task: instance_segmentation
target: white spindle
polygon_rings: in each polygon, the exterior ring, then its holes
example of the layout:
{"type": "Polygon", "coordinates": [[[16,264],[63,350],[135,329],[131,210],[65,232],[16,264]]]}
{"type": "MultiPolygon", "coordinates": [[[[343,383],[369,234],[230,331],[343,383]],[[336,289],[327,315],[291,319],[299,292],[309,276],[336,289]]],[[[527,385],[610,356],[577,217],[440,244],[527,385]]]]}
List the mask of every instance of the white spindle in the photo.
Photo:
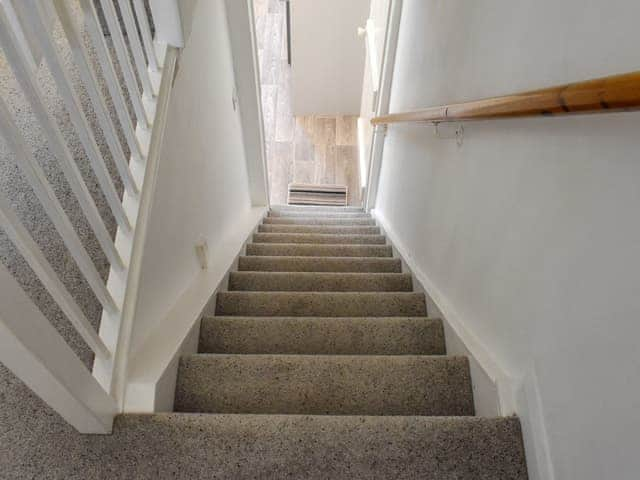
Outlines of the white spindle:
{"type": "Polygon", "coordinates": [[[132,195],[137,195],[138,190],[121,146],[116,128],[111,119],[108,108],[99,88],[99,83],[91,67],[90,59],[82,41],[81,34],[75,27],[64,1],[58,1],[54,3],[57,14],[67,38],[78,69],[90,98],[101,128],[107,141],[108,145],[126,189],[132,195]]]}
{"type": "Polygon", "coordinates": [[[125,40],[118,20],[115,8],[111,0],[99,0],[108,26],[119,63],[124,76],[130,99],[133,105],[137,120],[143,128],[148,129],[150,125],[142,101],[134,70],[129,58],[129,55],[125,40]]]}
{"type": "Polygon", "coordinates": [[[0,360],[67,421],[82,433],[109,433],[114,416],[123,406],[127,366],[147,221],[150,210],[177,55],[175,48],[163,51],[169,38],[181,45],[182,39],[177,0],[153,0],[154,12],[163,15],[158,30],[162,43],[154,42],[143,0],[118,0],[128,37],[126,41],[116,13],[115,0],[100,0],[115,51],[114,58],[106,41],[92,0],[78,0],[83,14],[82,23],[89,35],[120,124],[134,160],[129,166],[119,136],[119,131],[103,95],[82,31],[65,0],[0,0],[0,45],[20,87],[36,118],[46,140],[111,266],[106,285],[5,103],[0,96],[0,135],[59,235],[103,309],[100,329],[97,333],[16,214],[7,198],[0,194],[0,225],[80,335],[96,355],[92,375],[29,298],[4,266],[0,262],[0,360]],[[93,169],[119,225],[114,243],[56,121],[47,109],[45,92],[38,83],[34,52],[44,57],[93,169]],[[95,133],[89,124],[54,36],[50,32],[51,22],[58,17],[98,121],[126,189],[121,203],[96,141],[95,133]],[[125,78],[123,87],[116,73],[115,57],[125,78]],[[129,217],[137,222],[134,236],[128,221],[129,217]],[[137,122],[130,115],[127,100],[131,101],[137,122]],[[144,178],[144,195],[136,183],[144,178]],[[141,95],[138,78],[144,87],[141,95]],[[157,126],[151,129],[155,117],[157,126]]]}
{"type": "Polygon", "coordinates": [[[142,83],[144,93],[149,96],[154,97],[155,93],[151,81],[145,60],[143,49],[138,32],[135,19],[131,7],[130,0],[118,0],[121,15],[124,23],[127,36],[138,75],[142,83]]]}
{"type": "Polygon", "coordinates": [[[36,44],[35,44],[34,39],[26,35],[19,24],[18,15],[11,0],[0,0],[0,4],[4,11],[10,23],[14,26],[13,30],[18,43],[25,52],[30,52],[28,60],[31,68],[36,69],[41,55],[36,44]]]}
{"type": "MultiPolygon", "coordinates": [[[[123,262],[100,215],[99,211],[64,140],[55,120],[47,111],[45,97],[35,77],[35,73],[28,68],[28,63],[23,52],[16,43],[10,26],[4,14],[4,10],[0,9],[0,44],[19,84],[35,115],[36,116],[54,154],[57,158],[65,176],[98,240],[104,252],[111,264],[117,267],[124,267],[123,262]]],[[[9,121],[7,116],[7,122],[19,137],[19,130],[9,121]]]]}
{"type": "Polygon", "coordinates": [[[133,0],[133,2],[137,19],[149,64],[150,69],[155,72],[159,71],[159,67],[149,21],[144,3],[144,0],[133,0]]]}
{"type": "MultiPolygon", "coordinates": [[[[135,130],[131,120],[125,98],[113,64],[109,53],[109,49],[105,41],[92,0],[78,0],[83,11],[85,25],[97,54],[99,64],[107,86],[110,95],[114,103],[114,107],[132,155],[141,161],[144,161],[144,155],[135,134],[135,130]]],[[[64,5],[65,0],[54,0],[57,5],[64,5]]]]}
{"type": "MultiPolygon", "coordinates": [[[[124,210],[120,199],[96,141],[93,131],[86,118],[79,99],[74,89],[61,57],[55,46],[54,39],[42,16],[42,12],[35,0],[23,0],[20,8],[23,9],[22,22],[24,30],[37,39],[59,92],[64,102],[72,122],[109,206],[120,228],[130,229],[131,225],[124,210]]],[[[127,182],[129,180],[126,176],[123,181],[127,182]]]]}
{"type": "Polygon", "coordinates": [[[0,223],[7,235],[38,277],[80,335],[95,354],[105,359],[110,357],[109,351],[93,327],[60,280],[40,249],[16,215],[5,197],[0,194],[0,223]]]}
{"type": "Polygon", "coordinates": [[[116,402],[102,388],[56,330],[37,308],[22,289],[5,266],[0,263],[0,361],[76,429],[83,433],[110,433],[113,419],[117,412],[116,402]]]}
{"type": "MultiPolygon", "coordinates": [[[[96,268],[84,247],[47,180],[46,176],[32,154],[20,132],[11,119],[10,113],[3,100],[0,99],[0,133],[4,138],[9,149],[13,151],[18,165],[28,181],[46,213],[54,225],[92,290],[105,309],[112,311],[118,311],[114,300],[104,284],[96,268]]],[[[5,30],[0,27],[0,37],[2,37],[5,30]]],[[[79,199],[81,206],[84,200],[79,199]]]]}
{"type": "MultiPolygon", "coordinates": [[[[149,218],[158,176],[161,150],[166,126],[174,74],[177,60],[177,49],[169,48],[164,59],[163,75],[159,90],[156,112],[156,124],[151,140],[148,161],[146,165],[144,182],[145,188],[140,196],[139,211],[135,238],[131,245],[131,259],[127,281],[127,294],[124,300],[120,320],[117,344],[110,373],[112,381],[111,390],[120,402],[124,402],[124,398],[127,375],[127,363],[129,358],[136,308],[136,300],[140,286],[140,276],[142,267],[143,253],[148,231],[149,218]]],[[[97,370],[94,366],[94,376],[97,370]]]]}

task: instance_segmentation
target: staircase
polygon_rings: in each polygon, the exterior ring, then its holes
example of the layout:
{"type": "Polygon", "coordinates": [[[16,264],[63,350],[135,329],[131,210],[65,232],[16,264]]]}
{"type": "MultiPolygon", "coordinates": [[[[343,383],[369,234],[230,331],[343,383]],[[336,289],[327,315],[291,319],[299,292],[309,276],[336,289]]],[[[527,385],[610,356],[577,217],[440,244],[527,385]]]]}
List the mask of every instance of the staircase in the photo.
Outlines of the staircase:
{"type": "Polygon", "coordinates": [[[475,418],[468,358],[446,356],[442,320],[428,318],[424,294],[414,292],[410,273],[402,273],[402,266],[371,217],[355,208],[282,207],[271,210],[239,261],[237,270],[230,274],[228,291],[217,294],[216,315],[202,320],[198,353],[181,358],[175,394],[175,413],[118,416],[112,437],[87,437],[92,453],[113,464],[113,472],[130,465],[131,478],[207,478],[384,479],[495,480],[528,478],[518,418],[475,418]]]}
{"type": "Polygon", "coordinates": [[[176,388],[175,411],[214,414],[180,420],[184,424],[201,424],[207,442],[215,435],[220,457],[212,470],[237,478],[357,478],[526,479],[519,425],[516,418],[483,419],[475,417],[468,359],[446,356],[442,321],[428,318],[424,294],[414,292],[410,273],[403,273],[400,260],[392,257],[392,249],[370,216],[357,209],[288,208],[272,209],[239,261],[238,270],[230,274],[228,290],[217,295],[216,316],[202,320],[199,353],[182,358],[176,388]]]}

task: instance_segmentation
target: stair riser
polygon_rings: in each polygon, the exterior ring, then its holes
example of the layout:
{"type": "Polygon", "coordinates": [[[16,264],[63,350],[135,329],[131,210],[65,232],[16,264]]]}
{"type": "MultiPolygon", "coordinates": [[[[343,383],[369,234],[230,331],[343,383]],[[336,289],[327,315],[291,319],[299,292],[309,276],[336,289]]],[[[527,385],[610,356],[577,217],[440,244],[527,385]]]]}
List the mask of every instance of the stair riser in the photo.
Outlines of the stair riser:
{"type": "Polygon", "coordinates": [[[330,318],[316,317],[312,318],[296,317],[213,317],[203,319],[201,324],[199,353],[246,354],[354,355],[445,355],[445,346],[442,321],[423,318],[330,318]]]}
{"type": "Polygon", "coordinates": [[[365,213],[362,207],[354,206],[341,207],[321,206],[314,206],[310,205],[306,206],[275,205],[271,207],[271,212],[300,212],[317,213],[315,212],[324,213],[365,213]]]}
{"type": "Polygon", "coordinates": [[[345,272],[368,273],[400,273],[402,268],[400,259],[380,258],[354,258],[346,257],[342,258],[326,257],[317,258],[311,257],[271,257],[243,256],[239,259],[238,270],[243,271],[308,272],[345,272]]]}
{"type": "Polygon", "coordinates": [[[217,295],[216,315],[267,316],[310,316],[343,317],[427,316],[424,294],[418,293],[346,293],[252,292],[222,292],[217,295]]]}
{"type": "Polygon", "coordinates": [[[302,217],[325,218],[338,218],[342,219],[357,218],[371,218],[371,215],[361,212],[327,212],[319,211],[311,212],[303,211],[305,212],[289,211],[284,212],[276,211],[270,211],[267,217],[280,217],[293,218],[302,217]]]}
{"type": "Polygon", "coordinates": [[[293,205],[281,204],[279,205],[272,205],[271,208],[272,211],[304,211],[308,210],[321,211],[335,211],[339,212],[343,211],[350,212],[363,212],[364,208],[361,206],[338,206],[316,205],[293,205]]]}
{"type": "Polygon", "coordinates": [[[290,272],[280,273],[254,272],[231,272],[228,289],[232,291],[303,291],[353,292],[368,292],[377,291],[388,292],[412,292],[412,280],[410,274],[372,274],[320,273],[294,273],[290,272]]]}
{"type": "Polygon", "coordinates": [[[312,234],[298,234],[276,233],[258,233],[253,236],[254,243],[282,243],[289,244],[293,243],[314,244],[329,244],[333,245],[342,244],[383,245],[386,243],[386,238],[381,235],[334,235],[312,234]]]}
{"type": "Polygon", "coordinates": [[[392,356],[358,356],[218,355],[200,355],[182,357],[179,368],[175,405],[176,411],[187,412],[336,415],[414,415],[437,416],[474,415],[473,402],[468,362],[464,357],[392,356]]]}
{"type": "Polygon", "coordinates": [[[296,256],[319,257],[392,257],[392,248],[388,245],[345,245],[279,244],[251,243],[247,245],[246,252],[247,255],[266,256],[296,256]]]}
{"type": "Polygon", "coordinates": [[[346,226],[325,226],[303,225],[284,225],[264,224],[259,226],[258,231],[261,233],[301,233],[308,234],[312,233],[321,234],[344,234],[367,235],[378,235],[381,233],[379,227],[365,226],[356,227],[346,226]]]}
{"type": "Polygon", "coordinates": [[[88,480],[87,472],[97,472],[95,478],[125,478],[153,479],[166,477],[184,479],[294,479],[317,480],[335,479],[402,480],[416,479],[439,480],[527,480],[526,465],[520,425],[517,418],[368,416],[226,415],[156,414],[152,415],[124,415],[116,417],[113,436],[84,436],[83,441],[59,445],[64,454],[45,461],[50,471],[56,471],[56,478],[88,480]],[[113,475],[124,465],[135,466],[135,475],[113,475]]]}
{"type": "Polygon", "coordinates": [[[367,218],[353,218],[349,219],[333,218],[294,217],[268,217],[263,220],[264,224],[313,225],[331,225],[354,226],[358,225],[363,226],[375,226],[375,220],[367,218]]]}

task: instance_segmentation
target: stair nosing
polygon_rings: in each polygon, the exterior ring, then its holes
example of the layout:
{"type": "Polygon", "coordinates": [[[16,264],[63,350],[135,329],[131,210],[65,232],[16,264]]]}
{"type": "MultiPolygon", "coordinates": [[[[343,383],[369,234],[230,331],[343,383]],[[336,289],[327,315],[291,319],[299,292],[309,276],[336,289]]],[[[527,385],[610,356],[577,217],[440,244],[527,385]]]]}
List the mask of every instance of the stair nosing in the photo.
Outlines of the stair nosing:
{"type": "Polygon", "coordinates": [[[317,354],[265,353],[267,354],[258,353],[219,353],[197,352],[184,355],[180,358],[209,357],[240,357],[244,358],[251,357],[274,357],[278,358],[289,357],[302,357],[306,358],[321,357],[325,360],[327,357],[346,358],[352,358],[360,360],[365,359],[392,359],[397,360],[400,356],[403,360],[420,359],[432,359],[440,361],[449,360],[462,360],[469,361],[468,357],[463,355],[439,354],[404,354],[400,355],[394,354],[317,354]]]}
{"type": "Polygon", "coordinates": [[[408,319],[413,320],[444,321],[441,317],[437,316],[436,317],[424,316],[382,316],[378,317],[364,316],[338,317],[323,316],[309,317],[289,316],[285,315],[281,316],[257,316],[245,315],[241,316],[227,315],[203,315],[201,318],[205,320],[210,320],[219,318],[239,320],[246,319],[266,320],[269,319],[293,319],[297,320],[330,319],[340,320],[359,319],[386,320],[384,319],[400,319],[404,320],[408,319]]]}
{"type": "MultiPolygon", "coordinates": [[[[388,261],[393,261],[394,263],[401,262],[401,259],[394,257],[381,257],[359,256],[337,256],[333,257],[327,256],[299,256],[291,255],[287,256],[267,255],[243,255],[239,257],[252,258],[287,259],[309,259],[318,261],[331,260],[371,260],[371,259],[388,261]]],[[[277,244],[280,245],[300,245],[298,244],[277,244]]],[[[388,245],[377,245],[380,246],[390,246],[388,245]]],[[[303,244],[307,246],[311,244],[303,244]]],[[[330,244],[324,244],[325,246],[330,244]]]]}

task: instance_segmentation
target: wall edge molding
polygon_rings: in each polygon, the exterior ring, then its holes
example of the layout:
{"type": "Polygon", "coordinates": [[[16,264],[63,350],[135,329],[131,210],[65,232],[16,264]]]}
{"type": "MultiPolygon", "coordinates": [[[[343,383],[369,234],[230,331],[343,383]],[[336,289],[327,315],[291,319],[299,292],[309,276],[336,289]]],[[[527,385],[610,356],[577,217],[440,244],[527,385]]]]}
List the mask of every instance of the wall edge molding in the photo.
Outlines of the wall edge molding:
{"type": "Polygon", "coordinates": [[[448,299],[436,286],[429,276],[419,267],[410,251],[402,241],[392,225],[380,210],[374,208],[371,213],[401,258],[441,312],[444,318],[486,374],[496,384],[500,406],[500,414],[504,416],[517,415],[521,421],[530,480],[551,480],[555,478],[548,435],[544,419],[541,399],[534,367],[528,368],[525,374],[520,376],[509,373],[490,353],[486,346],[474,335],[448,299]]]}

